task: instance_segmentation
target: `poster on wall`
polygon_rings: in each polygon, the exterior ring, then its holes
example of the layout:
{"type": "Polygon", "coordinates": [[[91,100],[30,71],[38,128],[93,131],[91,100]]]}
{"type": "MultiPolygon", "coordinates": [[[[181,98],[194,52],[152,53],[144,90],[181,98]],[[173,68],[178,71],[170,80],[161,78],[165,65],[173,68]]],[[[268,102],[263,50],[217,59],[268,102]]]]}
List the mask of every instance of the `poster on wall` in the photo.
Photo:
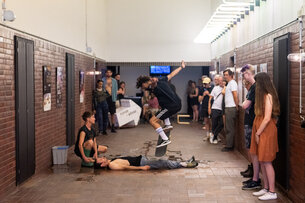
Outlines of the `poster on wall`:
{"type": "Polygon", "coordinates": [[[63,68],[61,67],[57,67],[56,72],[56,105],[58,108],[62,107],[62,96],[63,80],[63,68]]]}
{"type": "Polygon", "coordinates": [[[238,80],[238,93],[239,105],[241,106],[243,102],[243,87],[242,78],[242,74],[240,72],[240,68],[236,70],[236,72],[238,80]]]}
{"type": "Polygon", "coordinates": [[[48,111],[51,110],[51,67],[49,66],[43,66],[43,103],[44,111],[48,111]]]}
{"type": "Polygon", "coordinates": [[[264,72],[267,73],[268,72],[267,67],[267,63],[263,63],[265,64],[260,64],[260,72],[264,72]]]}
{"type": "Polygon", "coordinates": [[[80,71],[79,74],[79,87],[80,99],[80,103],[83,103],[84,101],[84,93],[85,95],[84,88],[84,73],[85,75],[84,71],[80,71]]]}

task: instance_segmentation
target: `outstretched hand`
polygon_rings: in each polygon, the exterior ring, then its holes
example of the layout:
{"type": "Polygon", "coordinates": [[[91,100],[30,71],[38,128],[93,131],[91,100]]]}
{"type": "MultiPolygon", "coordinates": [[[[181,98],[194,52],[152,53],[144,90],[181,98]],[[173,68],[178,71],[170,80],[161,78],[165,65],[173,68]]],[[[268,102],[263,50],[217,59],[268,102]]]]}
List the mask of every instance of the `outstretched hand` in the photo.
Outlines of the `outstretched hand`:
{"type": "Polygon", "coordinates": [[[184,69],[186,65],[186,64],[183,59],[181,62],[181,67],[184,69]]]}

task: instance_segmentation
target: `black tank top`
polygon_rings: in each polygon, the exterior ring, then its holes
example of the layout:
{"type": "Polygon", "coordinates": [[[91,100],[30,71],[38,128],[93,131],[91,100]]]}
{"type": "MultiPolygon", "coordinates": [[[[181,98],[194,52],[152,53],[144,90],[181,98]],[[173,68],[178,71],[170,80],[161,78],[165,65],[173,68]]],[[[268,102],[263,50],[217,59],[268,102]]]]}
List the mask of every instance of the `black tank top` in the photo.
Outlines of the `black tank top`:
{"type": "Polygon", "coordinates": [[[75,144],[75,148],[74,151],[77,156],[81,157],[81,154],[79,148],[78,144],[79,145],[80,134],[83,130],[85,133],[84,143],[89,140],[94,139],[96,135],[95,136],[95,132],[93,128],[92,127],[90,131],[86,126],[87,125],[85,125],[81,127],[78,133],[77,140],[75,144]]]}
{"type": "Polygon", "coordinates": [[[140,166],[140,162],[141,162],[142,155],[134,157],[127,156],[129,157],[121,157],[112,159],[111,161],[113,161],[117,159],[122,159],[127,160],[130,164],[130,166],[140,166]]]}

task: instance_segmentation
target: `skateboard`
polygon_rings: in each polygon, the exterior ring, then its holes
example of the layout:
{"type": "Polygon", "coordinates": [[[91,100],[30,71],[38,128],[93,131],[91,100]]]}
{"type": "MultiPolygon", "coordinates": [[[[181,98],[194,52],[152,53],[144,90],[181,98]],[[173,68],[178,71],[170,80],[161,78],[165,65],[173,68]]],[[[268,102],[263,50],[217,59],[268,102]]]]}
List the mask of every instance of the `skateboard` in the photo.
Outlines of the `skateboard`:
{"type": "MultiPolygon", "coordinates": [[[[158,157],[164,156],[166,154],[167,148],[168,145],[163,146],[158,148],[156,148],[155,152],[155,156],[158,157]]],[[[157,145],[159,145],[162,141],[162,139],[160,135],[159,134],[158,142],[157,140],[157,145]]],[[[168,132],[166,132],[166,136],[170,139],[170,131],[168,132]]]]}

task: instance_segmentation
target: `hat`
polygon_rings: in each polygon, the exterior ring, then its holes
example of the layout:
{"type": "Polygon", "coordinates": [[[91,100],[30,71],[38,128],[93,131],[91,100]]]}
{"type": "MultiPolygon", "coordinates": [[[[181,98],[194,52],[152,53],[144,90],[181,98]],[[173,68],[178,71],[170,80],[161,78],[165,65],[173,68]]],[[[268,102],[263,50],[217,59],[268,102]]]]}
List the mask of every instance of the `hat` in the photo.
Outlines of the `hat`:
{"type": "Polygon", "coordinates": [[[211,82],[211,79],[207,77],[203,79],[202,83],[203,83],[207,84],[211,82]]]}

